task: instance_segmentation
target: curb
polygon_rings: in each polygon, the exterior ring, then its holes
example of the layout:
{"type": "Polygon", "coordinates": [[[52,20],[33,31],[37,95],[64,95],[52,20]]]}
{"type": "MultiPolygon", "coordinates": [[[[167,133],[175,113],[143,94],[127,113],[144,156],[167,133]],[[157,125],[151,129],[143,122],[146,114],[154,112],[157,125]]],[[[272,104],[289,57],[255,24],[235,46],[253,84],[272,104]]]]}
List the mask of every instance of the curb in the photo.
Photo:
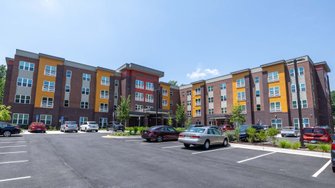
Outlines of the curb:
{"type": "Polygon", "coordinates": [[[255,150],[273,152],[282,153],[296,155],[306,156],[313,157],[330,159],[331,158],[330,153],[317,152],[313,151],[306,151],[287,149],[278,148],[266,146],[257,146],[240,144],[230,143],[231,147],[245,149],[255,150]]]}

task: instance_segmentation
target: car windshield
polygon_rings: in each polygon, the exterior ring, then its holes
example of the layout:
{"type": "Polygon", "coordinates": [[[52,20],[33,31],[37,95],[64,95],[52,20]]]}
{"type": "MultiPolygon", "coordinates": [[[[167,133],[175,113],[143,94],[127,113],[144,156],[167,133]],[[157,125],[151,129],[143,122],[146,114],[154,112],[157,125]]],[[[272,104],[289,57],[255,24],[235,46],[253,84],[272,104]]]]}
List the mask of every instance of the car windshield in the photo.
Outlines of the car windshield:
{"type": "Polygon", "coordinates": [[[157,130],[163,127],[159,126],[155,126],[148,129],[151,131],[156,130],[157,130]]]}
{"type": "Polygon", "coordinates": [[[92,124],[96,124],[96,122],[94,121],[89,121],[86,123],[92,124]]]}
{"type": "Polygon", "coordinates": [[[192,127],[188,129],[187,132],[201,133],[204,133],[205,131],[205,129],[204,128],[192,127]]]}
{"type": "Polygon", "coordinates": [[[325,130],[323,129],[314,129],[314,133],[317,134],[325,134],[325,130]]]}
{"type": "Polygon", "coordinates": [[[309,128],[305,128],[304,131],[304,133],[313,133],[313,129],[309,128]]]}
{"type": "Polygon", "coordinates": [[[65,121],[65,124],[76,124],[76,122],[74,121],[65,121]]]}
{"type": "Polygon", "coordinates": [[[240,131],[246,131],[249,126],[247,125],[244,125],[240,126],[240,131]]]}

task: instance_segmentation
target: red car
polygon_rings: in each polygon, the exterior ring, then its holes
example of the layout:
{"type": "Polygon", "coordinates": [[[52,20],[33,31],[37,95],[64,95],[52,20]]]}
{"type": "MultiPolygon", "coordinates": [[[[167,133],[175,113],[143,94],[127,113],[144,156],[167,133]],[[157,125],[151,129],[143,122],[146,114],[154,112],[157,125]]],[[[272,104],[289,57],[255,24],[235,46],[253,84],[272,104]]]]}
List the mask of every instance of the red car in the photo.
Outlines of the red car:
{"type": "Polygon", "coordinates": [[[32,122],[28,128],[28,132],[38,132],[45,133],[46,131],[46,127],[44,123],[42,122],[32,122]]]}
{"type": "Polygon", "coordinates": [[[304,141],[311,142],[324,142],[328,143],[332,141],[331,135],[330,133],[330,129],[328,128],[312,127],[308,127],[303,129],[303,137],[304,141]]]}
{"type": "Polygon", "coordinates": [[[231,130],[235,130],[233,126],[228,124],[224,124],[226,125],[219,126],[219,129],[223,132],[231,130]]]}
{"type": "Polygon", "coordinates": [[[156,126],[152,127],[147,130],[143,131],[141,134],[142,138],[148,141],[155,141],[160,142],[170,140],[178,140],[179,134],[180,133],[173,128],[174,127],[162,125],[160,126],[156,126]]]}

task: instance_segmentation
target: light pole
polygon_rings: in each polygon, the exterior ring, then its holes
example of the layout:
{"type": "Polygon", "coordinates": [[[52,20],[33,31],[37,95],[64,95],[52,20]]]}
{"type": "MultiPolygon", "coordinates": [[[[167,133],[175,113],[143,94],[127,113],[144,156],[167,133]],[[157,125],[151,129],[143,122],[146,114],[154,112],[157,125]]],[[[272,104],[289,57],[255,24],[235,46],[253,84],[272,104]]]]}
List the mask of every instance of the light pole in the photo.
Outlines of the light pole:
{"type": "Polygon", "coordinates": [[[156,89],[156,125],[158,125],[158,114],[159,102],[160,100],[159,99],[160,95],[159,97],[160,91],[160,89],[156,89]]]}
{"type": "Polygon", "coordinates": [[[301,104],[300,95],[300,85],[298,77],[298,70],[297,63],[297,59],[294,59],[293,62],[294,62],[295,76],[297,97],[298,113],[299,124],[300,132],[300,143],[302,148],[306,147],[305,146],[304,144],[303,133],[302,116],[301,104]]]}

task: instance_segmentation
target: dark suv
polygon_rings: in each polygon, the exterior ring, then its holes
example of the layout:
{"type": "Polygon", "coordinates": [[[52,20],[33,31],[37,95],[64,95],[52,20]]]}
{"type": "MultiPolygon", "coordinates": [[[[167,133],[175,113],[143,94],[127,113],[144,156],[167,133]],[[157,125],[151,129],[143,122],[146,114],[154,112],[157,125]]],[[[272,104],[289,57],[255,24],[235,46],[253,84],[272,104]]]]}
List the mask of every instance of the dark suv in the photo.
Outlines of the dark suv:
{"type": "Polygon", "coordinates": [[[14,126],[8,123],[4,122],[0,122],[0,135],[3,135],[5,137],[9,137],[13,134],[19,134],[20,132],[20,128],[18,126],[14,126]]]}
{"type": "Polygon", "coordinates": [[[119,123],[120,122],[112,121],[114,122],[110,122],[108,126],[107,131],[120,131],[124,132],[125,128],[123,124],[119,123]]]}

